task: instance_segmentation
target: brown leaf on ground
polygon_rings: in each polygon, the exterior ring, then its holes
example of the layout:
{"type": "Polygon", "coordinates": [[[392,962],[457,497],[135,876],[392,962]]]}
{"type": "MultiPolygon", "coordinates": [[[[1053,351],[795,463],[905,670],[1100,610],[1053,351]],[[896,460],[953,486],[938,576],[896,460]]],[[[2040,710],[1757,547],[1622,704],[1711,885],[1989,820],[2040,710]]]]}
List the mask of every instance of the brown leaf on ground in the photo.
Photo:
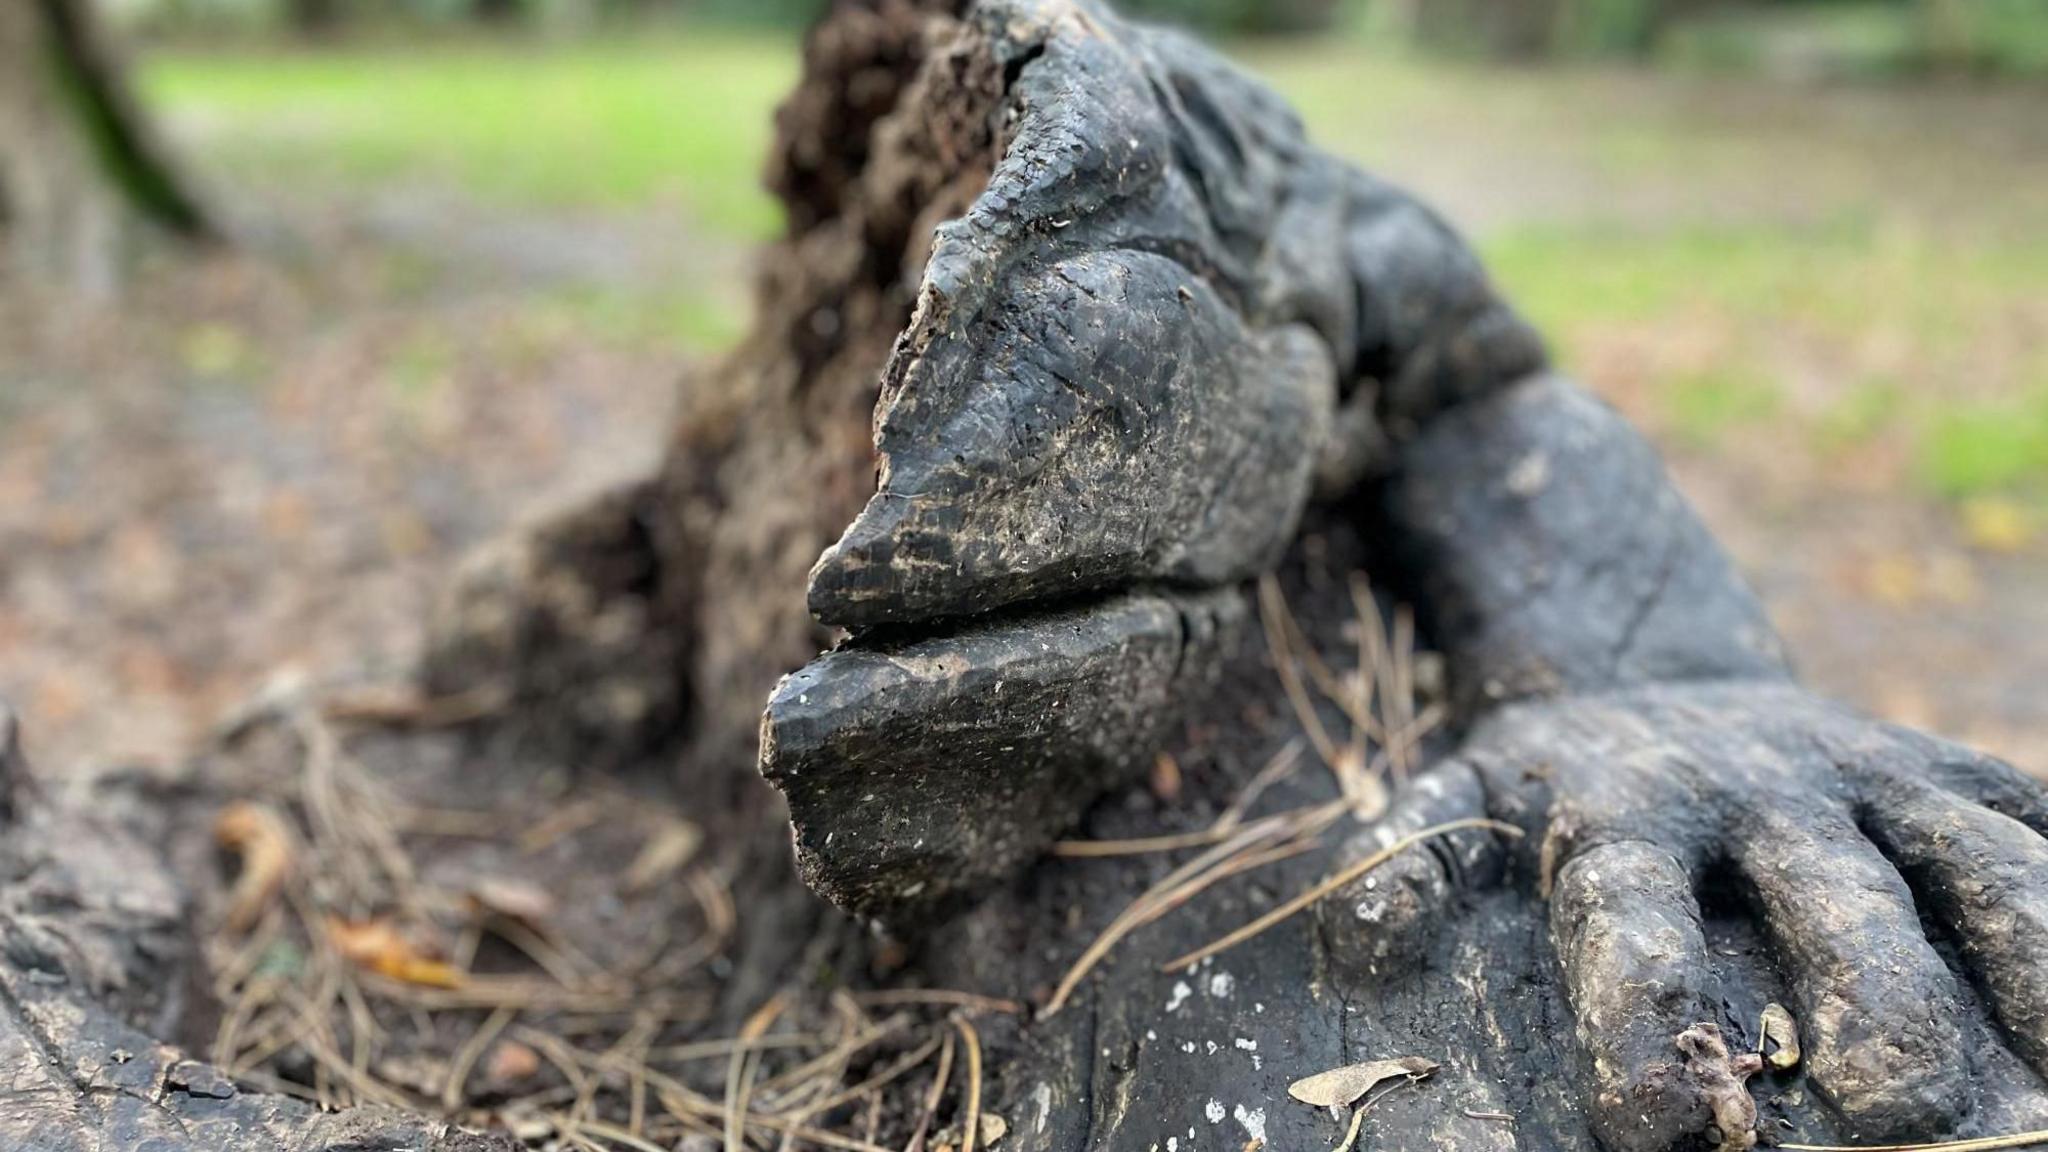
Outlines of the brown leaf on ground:
{"type": "Polygon", "coordinates": [[[467,975],[448,963],[425,954],[401,934],[389,920],[384,918],[355,922],[330,917],[326,923],[326,939],[337,954],[364,969],[403,983],[446,989],[460,988],[464,983],[467,975]]]}
{"type": "Polygon", "coordinates": [[[1800,1063],[1802,1052],[1796,1022],[1788,1010],[1781,1004],[1772,1002],[1763,1009],[1760,1021],[1758,1051],[1770,1066],[1781,1071],[1788,1070],[1800,1063]]]}
{"type": "Polygon", "coordinates": [[[214,833],[217,843],[238,855],[241,869],[230,896],[226,923],[231,932],[242,933],[251,928],[275,899],[291,873],[295,855],[291,836],[283,817],[269,806],[252,802],[237,802],[224,809],[216,819],[214,833]]]}
{"type": "Polygon", "coordinates": [[[1982,498],[1966,502],[1961,509],[1961,520],[1964,534],[1971,546],[1987,552],[2012,553],[2023,550],[2033,540],[2036,524],[2027,509],[2015,501],[1997,498],[1982,498]]]}
{"type": "Polygon", "coordinates": [[[534,1049],[517,1041],[501,1040],[492,1049],[484,1064],[483,1071],[487,1084],[498,1091],[513,1088],[536,1076],[541,1071],[541,1059],[534,1049]]]}
{"type": "Polygon", "coordinates": [[[1379,1083],[1399,1077],[1421,1078],[1436,1070],[1437,1063],[1425,1058],[1410,1056],[1365,1062],[1327,1071],[1294,1081],[1288,1088],[1289,1094],[1298,1101],[1318,1107],[1343,1107],[1353,1104],[1379,1083]]]}
{"type": "Polygon", "coordinates": [[[1156,758],[1150,775],[1149,786],[1152,793],[1161,803],[1169,806],[1178,802],[1183,792],[1183,776],[1177,761],[1170,752],[1161,751],[1156,758]]]}
{"type": "Polygon", "coordinates": [[[544,927],[555,913],[556,904],[552,896],[537,885],[523,880],[501,877],[484,877],[471,882],[465,895],[472,916],[479,921],[495,916],[517,921],[536,928],[544,927]]]}

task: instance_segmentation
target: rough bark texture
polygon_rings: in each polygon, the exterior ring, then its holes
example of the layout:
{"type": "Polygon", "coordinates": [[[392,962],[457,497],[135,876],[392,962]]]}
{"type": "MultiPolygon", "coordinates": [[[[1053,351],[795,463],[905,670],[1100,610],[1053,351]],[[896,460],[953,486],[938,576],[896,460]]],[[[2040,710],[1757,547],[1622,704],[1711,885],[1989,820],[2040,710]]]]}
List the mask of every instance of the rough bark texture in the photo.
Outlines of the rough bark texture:
{"type": "Polygon", "coordinates": [[[212,221],[177,170],[126,83],[123,61],[88,2],[81,0],[19,0],[0,9],[0,234],[13,272],[33,282],[102,297],[111,294],[117,278],[122,238],[131,221],[144,221],[180,237],[203,238],[216,234],[212,221]]]}
{"type": "Polygon", "coordinates": [[[816,932],[828,931],[825,908],[793,881],[785,806],[754,769],[761,705],[778,680],[834,639],[801,611],[807,570],[874,489],[871,423],[880,367],[907,319],[935,224],[960,213],[982,188],[998,151],[1000,74],[982,39],[964,34],[948,2],[842,3],[806,37],[804,79],[777,113],[777,142],[766,177],[787,214],[788,235],[762,254],[755,330],[731,356],[687,388],[665,461],[654,476],[549,519],[477,558],[434,621],[423,681],[435,693],[497,698],[503,705],[481,731],[489,744],[597,770],[681,764],[681,790],[695,811],[714,812],[715,847],[731,856],[746,917],[739,952],[765,997],[816,932]]]}
{"type": "Polygon", "coordinates": [[[587,507],[570,510],[479,561],[439,620],[427,680],[441,692],[500,689],[516,700],[526,739],[603,765],[685,750],[698,783],[722,790],[747,786],[759,706],[775,682],[830,640],[800,609],[807,570],[873,490],[874,459],[869,439],[879,368],[906,322],[934,225],[961,212],[983,185],[996,152],[996,69],[981,41],[961,36],[949,2],[844,4],[806,38],[804,81],[779,110],[777,145],[767,177],[788,215],[788,236],[763,254],[755,331],[737,352],[687,389],[667,460],[656,476],[587,507]]]}

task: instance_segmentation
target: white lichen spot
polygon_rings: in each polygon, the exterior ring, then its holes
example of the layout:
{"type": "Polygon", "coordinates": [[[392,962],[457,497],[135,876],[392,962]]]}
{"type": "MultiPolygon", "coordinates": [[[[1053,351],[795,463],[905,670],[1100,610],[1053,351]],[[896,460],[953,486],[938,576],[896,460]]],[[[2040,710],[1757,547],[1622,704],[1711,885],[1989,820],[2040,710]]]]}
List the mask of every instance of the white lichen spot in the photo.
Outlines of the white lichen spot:
{"type": "Polygon", "coordinates": [[[1181,1046],[1183,1052],[1187,1054],[1193,1054],[1196,1050],[1196,1044],[1192,1041],[1186,1041],[1181,1046]]]}
{"type": "Polygon", "coordinates": [[[1178,1010],[1182,1005],[1193,993],[1193,989],[1184,981],[1177,981],[1173,988],[1165,1009],[1167,1013],[1172,1013],[1178,1010]]]}
{"type": "Polygon", "coordinates": [[[1510,493],[1516,496],[1526,498],[1537,494],[1547,486],[1550,473],[1549,460],[1545,453],[1535,452],[1526,456],[1515,464],[1506,477],[1506,485],[1510,493]]]}
{"type": "Polygon", "coordinates": [[[1258,1047],[1257,1042],[1249,1038],[1240,1037],[1235,1039],[1235,1047],[1241,1050],[1252,1052],[1256,1052],[1258,1047]]]}
{"type": "Polygon", "coordinates": [[[1217,1099],[1211,1098],[1205,1106],[1205,1115],[1212,1125],[1221,1123],[1225,1118],[1227,1114],[1225,1106],[1217,1099]]]}
{"type": "Polygon", "coordinates": [[[1251,1141],[1263,1145],[1266,1140],[1266,1116],[1263,1108],[1247,1109],[1242,1105],[1237,1105],[1233,1112],[1233,1118],[1244,1129],[1251,1141]]]}
{"type": "Polygon", "coordinates": [[[1219,1051],[1219,1047],[1217,1043],[1212,1040],[1210,1041],[1205,1041],[1207,1055],[1214,1055],[1219,1051]]]}
{"type": "Polygon", "coordinates": [[[1208,993],[1212,998],[1227,999],[1233,994],[1235,983],[1234,977],[1226,972],[1217,972],[1211,976],[1208,982],[1208,993]]]}
{"type": "Polygon", "coordinates": [[[1035,1131],[1042,1134],[1047,1130],[1052,1104],[1052,1091],[1049,1085],[1041,1082],[1034,1088],[1033,1099],[1036,1109],[1035,1131]]]}
{"type": "Polygon", "coordinates": [[[1175,1136],[1169,1136],[1166,1143],[1167,1152],[1178,1152],[1179,1144],[1179,1137],[1175,1136]]]}

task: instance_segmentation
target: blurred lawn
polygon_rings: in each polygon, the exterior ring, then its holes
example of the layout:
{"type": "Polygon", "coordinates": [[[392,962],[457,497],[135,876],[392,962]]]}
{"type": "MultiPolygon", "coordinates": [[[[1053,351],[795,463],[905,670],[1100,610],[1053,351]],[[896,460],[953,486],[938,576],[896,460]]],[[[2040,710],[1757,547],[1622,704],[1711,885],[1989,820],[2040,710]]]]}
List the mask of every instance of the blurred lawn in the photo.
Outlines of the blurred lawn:
{"type": "Polygon", "coordinates": [[[487,42],[368,46],[350,49],[159,53],[148,58],[143,79],[147,93],[192,125],[207,145],[208,161],[226,178],[313,188],[401,182],[445,184],[496,204],[557,208],[628,208],[655,202],[677,202],[707,229],[747,237],[769,236],[779,223],[775,207],[758,188],[759,164],[772,137],[771,108],[798,75],[798,61],[788,37],[721,29],[559,45],[487,42]]]}
{"type": "MultiPolygon", "coordinates": [[[[1580,373],[1679,448],[1728,455],[1739,464],[1797,457],[1818,467],[1882,473],[1865,487],[1909,486],[1932,496],[2048,510],[2048,203],[2048,149],[2021,149],[2048,120],[2048,97],[1878,89],[1838,94],[1803,87],[1580,71],[1487,70],[1415,63],[1328,42],[1251,48],[1249,61],[1295,99],[1319,141],[1420,188],[1472,230],[1499,277],[1580,373]]],[[[797,74],[793,41],[771,33],[720,29],[554,47],[489,45],[377,46],[325,51],[160,52],[149,59],[145,83],[217,174],[260,188],[339,195],[395,185],[444,186],[498,207],[584,211],[671,209],[726,243],[759,240],[777,227],[776,209],[757,184],[773,106],[797,74]]],[[[693,345],[728,335],[700,294],[734,285],[695,285],[644,305],[587,294],[555,306],[619,330],[676,325],[693,345]]]]}

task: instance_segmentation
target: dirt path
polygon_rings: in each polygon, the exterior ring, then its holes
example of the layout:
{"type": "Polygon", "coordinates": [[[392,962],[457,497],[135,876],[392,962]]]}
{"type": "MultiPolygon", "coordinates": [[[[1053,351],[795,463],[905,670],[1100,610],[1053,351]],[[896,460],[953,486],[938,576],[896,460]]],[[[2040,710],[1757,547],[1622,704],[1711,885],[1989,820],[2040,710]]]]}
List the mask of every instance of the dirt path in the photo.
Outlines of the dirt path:
{"type": "Polygon", "coordinates": [[[281,669],[358,676],[404,665],[435,586],[464,548],[515,518],[645,466],[690,358],[672,342],[613,330],[586,293],[628,291],[644,278],[736,275],[737,252],[688,246],[648,221],[488,219],[420,203],[344,220],[298,220],[250,254],[150,272],[115,314],[79,317],[16,295],[0,302],[0,693],[25,711],[32,753],[47,774],[113,762],[165,762],[224,708],[281,669]]]}

